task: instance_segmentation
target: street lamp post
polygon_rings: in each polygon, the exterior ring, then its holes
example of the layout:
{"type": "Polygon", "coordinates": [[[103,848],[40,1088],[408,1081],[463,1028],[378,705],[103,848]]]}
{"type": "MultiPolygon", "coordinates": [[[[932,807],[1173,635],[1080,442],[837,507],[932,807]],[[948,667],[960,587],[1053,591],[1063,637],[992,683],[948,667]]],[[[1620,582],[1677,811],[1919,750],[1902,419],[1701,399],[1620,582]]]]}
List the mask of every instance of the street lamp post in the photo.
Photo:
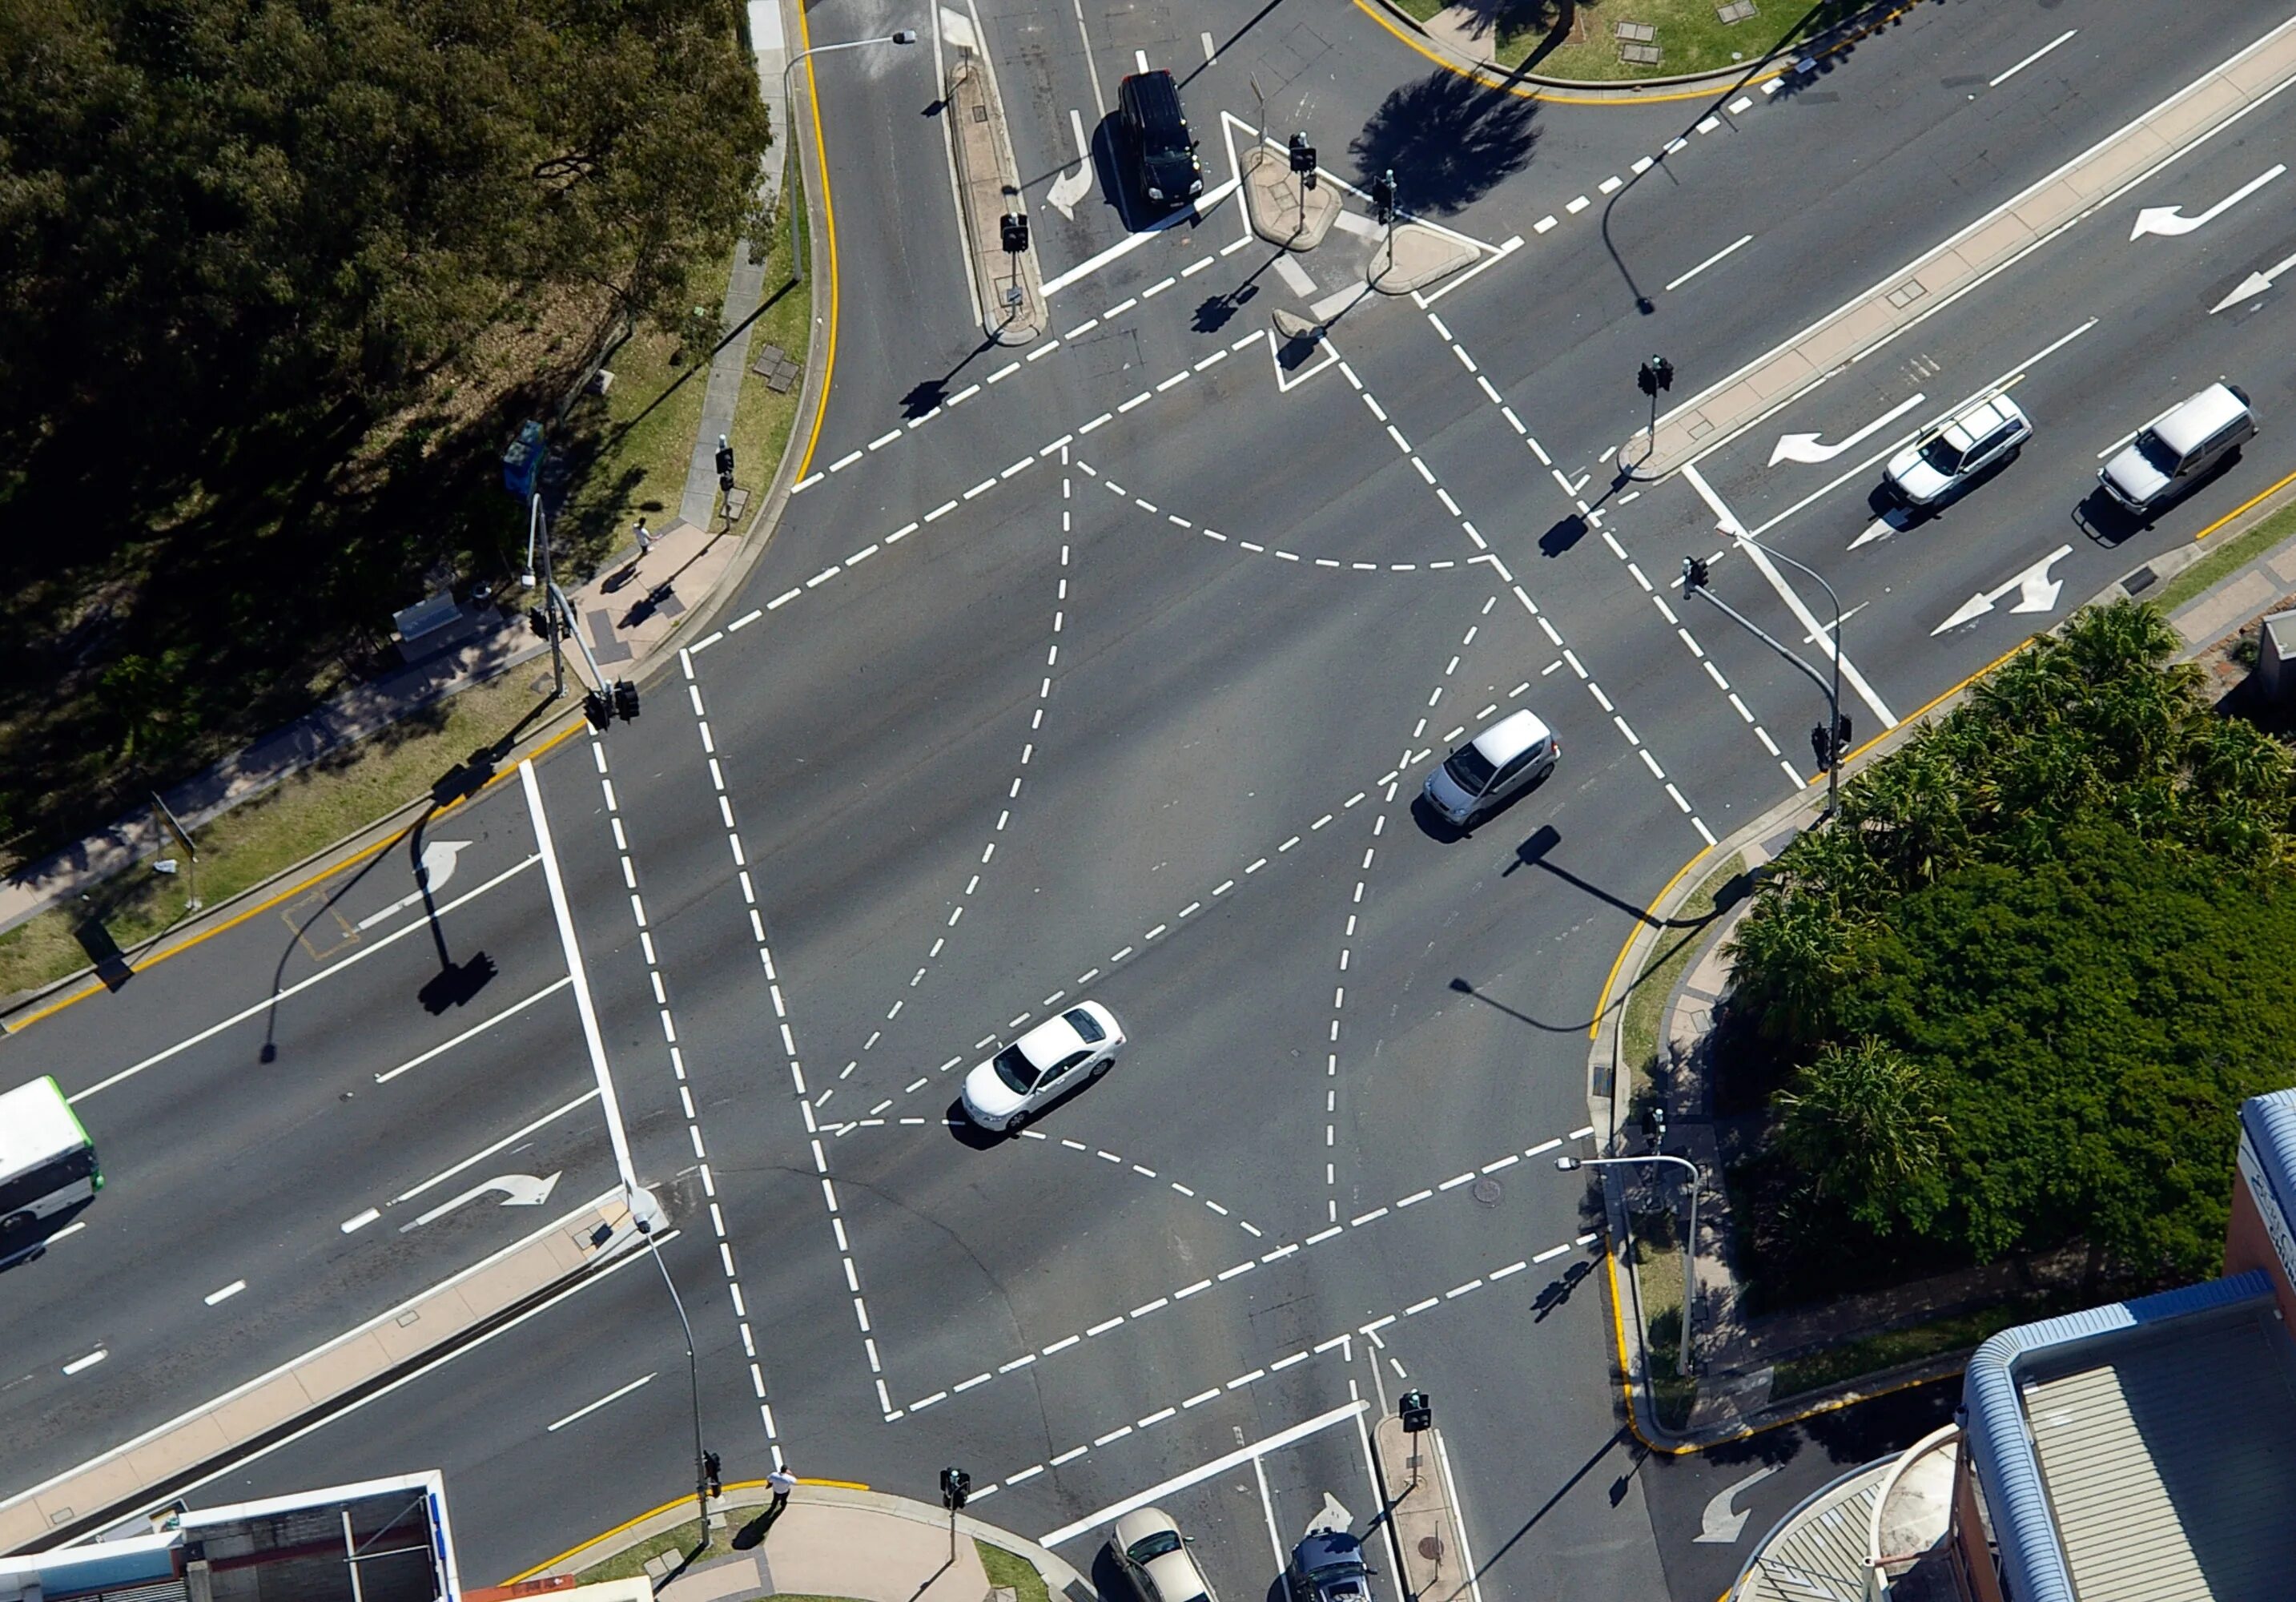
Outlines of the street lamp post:
{"type": "MultiPolygon", "coordinates": [[[[816,45],[800,52],[784,66],[784,107],[793,107],[794,93],[791,75],[799,64],[816,55],[831,52],[886,44],[899,45],[914,44],[919,37],[914,29],[901,29],[888,35],[816,45]]],[[[805,269],[799,246],[798,210],[793,203],[790,206],[791,244],[791,268],[794,280],[801,284],[805,280],[805,269]]]]}
{"type": "Polygon", "coordinates": [[[674,1282],[660,1253],[651,1220],[639,1216],[636,1220],[637,1228],[645,1239],[677,1312],[685,1337],[689,1367],[692,1417],[697,1475],[697,1511],[702,1524],[702,1540],[708,1539],[708,1499],[712,1465],[704,1446],[698,1376],[698,1364],[690,1322],[674,1282]]]}
{"type": "MultiPolygon", "coordinates": [[[[1841,707],[1841,636],[1842,612],[1838,597],[1822,574],[1780,551],[1763,546],[1763,553],[1801,571],[1824,587],[1834,612],[1830,631],[1832,678],[1822,676],[1803,659],[1720,599],[1707,586],[1707,562],[1698,558],[1684,558],[1685,590],[1702,596],[1809,678],[1827,695],[1829,721],[1825,732],[1831,756],[1826,763],[1828,787],[1825,817],[1830,820],[1837,810],[1840,765],[1849,741],[1841,707]]],[[[1756,545],[1749,537],[1726,525],[1722,530],[1751,551],[1756,545]]]]}
{"type": "Polygon", "coordinates": [[[1636,1156],[1595,1158],[1557,1157],[1556,1169],[1564,1172],[1588,1166],[1628,1165],[1664,1163],[1679,1166],[1689,1173],[1688,1233],[1685,1242],[1684,1296],[1681,1324],[1678,1372],[1686,1379],[1692,1372],[1692,1320],[1694,1303],[1694,1266],[1696,1251],[1699,1170],[1690,1159],[1668,1154],[1652,1154],[1636,1156]]]}

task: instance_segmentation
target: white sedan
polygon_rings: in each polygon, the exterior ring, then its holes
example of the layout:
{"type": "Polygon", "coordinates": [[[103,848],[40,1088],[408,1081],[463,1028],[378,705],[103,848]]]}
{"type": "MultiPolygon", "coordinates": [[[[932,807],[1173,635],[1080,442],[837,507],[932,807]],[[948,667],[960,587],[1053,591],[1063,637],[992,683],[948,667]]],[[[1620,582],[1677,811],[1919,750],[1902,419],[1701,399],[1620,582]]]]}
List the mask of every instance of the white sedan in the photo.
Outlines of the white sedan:
{"type": "Polygon", "coordinates": [[[1924,510],[1940,505],[1988,471],[2013,459],[2035,429],[2019,406],[2003,394],[1982,398],[1946,420],[1892,457],[1885,468],[1885,479],[1891,490],[1909,507],[1924,510]]]}
{"type": "Polygon", "coordinates": [[[1135,1510],[1118,1519],[1112,1544],[1126,1571],[1146,1602],[1218,1602],[1217,1597],[1189,1549],[1189,1539],[1181,1534],[1175,1521],[1160,1509],[1152,1507],[1135,1510]]]}
{"type": "Polygon", "coordinates": [[[968,1119],[993,1133],[1016,1131],[1046,1105],[1083,1084],[1104,1075],[1127,1041],[1124,1031],[1111,1010],[1095,1002],[1085,1001],[1033,1029],[966,1074],[962,1091],[962,1106],[968,1119]]]}

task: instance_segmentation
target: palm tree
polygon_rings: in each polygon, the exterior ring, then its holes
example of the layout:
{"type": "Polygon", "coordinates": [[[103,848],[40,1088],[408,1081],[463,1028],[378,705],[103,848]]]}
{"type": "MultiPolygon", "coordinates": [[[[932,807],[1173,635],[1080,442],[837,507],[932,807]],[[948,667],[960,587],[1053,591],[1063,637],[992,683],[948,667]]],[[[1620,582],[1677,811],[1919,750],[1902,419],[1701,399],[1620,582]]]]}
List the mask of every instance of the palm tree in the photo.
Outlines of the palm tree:
{"type": "Polygon", "coordinates": [[[1920,1064],[1888,1045],[1867,1037],[1846,1046],[1828,1046],[1796,1078],[1794,1089],[1779,1092],[1773,1104],[1783,1116],[1776,1141],[1786,1156],[1814,1180],[1819,1197],[1833,1202],[1877,1234],[1888,1234],[1900,1220],[1921,1231],[1943,1204],[1942,1156],[1950,1125],[1937,1107],[1934,1085],[1920,1064]]]}
{"type": "Polygon", "coordinates": [[[1814,894],[1784,892],[1768,884],[1721,953],[1732,965],[1733,996],[1756,1016],[1760,1031],[1769,1039],[1803,1045],[1823,1037],[1829,1022],[1831,997],[1854,978],[1857,966],[1856,931],[1842,913],[1814,894]]]}

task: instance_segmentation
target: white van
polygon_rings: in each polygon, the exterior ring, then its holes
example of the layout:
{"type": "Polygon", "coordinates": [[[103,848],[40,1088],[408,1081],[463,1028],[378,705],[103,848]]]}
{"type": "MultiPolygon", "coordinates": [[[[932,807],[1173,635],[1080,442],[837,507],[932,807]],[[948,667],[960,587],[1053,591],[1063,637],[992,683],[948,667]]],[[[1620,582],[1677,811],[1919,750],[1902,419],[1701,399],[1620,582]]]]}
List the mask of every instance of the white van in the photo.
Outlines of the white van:
{"type": "Polygon", "coordinates": [[[2258,430],[2247,395],[2236,386],[2220,381],[2179,403],[2144,429],[2099,471],[2099,480],[2112,499],[2135,515],[2145,516],[2180,497],[2236,452],[2258,430]]]}

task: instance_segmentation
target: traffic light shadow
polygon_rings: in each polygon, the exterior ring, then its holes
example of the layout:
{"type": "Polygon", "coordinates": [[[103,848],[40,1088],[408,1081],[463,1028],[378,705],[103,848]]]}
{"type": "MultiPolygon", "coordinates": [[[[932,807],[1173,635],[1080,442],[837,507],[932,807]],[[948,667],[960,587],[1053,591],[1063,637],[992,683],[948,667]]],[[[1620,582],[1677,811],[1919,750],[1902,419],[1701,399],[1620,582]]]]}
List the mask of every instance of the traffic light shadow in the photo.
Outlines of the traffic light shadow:
{"type": "Polygon", "coordinates": [[[1233,289],[1223,294],[1210,297],[1198,306],[1194,314],[1193,331],[1201,333],[1217,333],[1222,330],[1241,307],[1257,297],[1259,292],[1257,280],[1287,252],[1278,249],[1233,289]]]}
{"type": "Polygon", "coordinates": [[[983,354],[997,348],[995,340],[984,338],[980,343],[965,353],[947,374],[940,377],[921,381],[902,398],[902,415],[905,420],[914,421],[931,414],[943,404],[955,378],[983,354]]]}
{"type": "Polygon", "coordinates": [[[1542,555],[1550,559],[1559,557],[1577,546],[1585,536],[1589,525],[1585,518],[1574,513],[1558,522],[1541,536],[1538,543],[1542,555]]]}
{"type": "Polygon", "coordinates": [[[1482,1553],[1471,1584],[1489,1572],[1585,1479],[1615,1450],[1624,1447],[1630,1458],[1625,1472],[1611,1490],[1611,1504],[1614,1507],[1623,1500],[1627,1484],[1647,1454],[1633,1439],[1623,1425],[1613,1432],[1548,1498],[1494,1549],[1482,1553]]]}

